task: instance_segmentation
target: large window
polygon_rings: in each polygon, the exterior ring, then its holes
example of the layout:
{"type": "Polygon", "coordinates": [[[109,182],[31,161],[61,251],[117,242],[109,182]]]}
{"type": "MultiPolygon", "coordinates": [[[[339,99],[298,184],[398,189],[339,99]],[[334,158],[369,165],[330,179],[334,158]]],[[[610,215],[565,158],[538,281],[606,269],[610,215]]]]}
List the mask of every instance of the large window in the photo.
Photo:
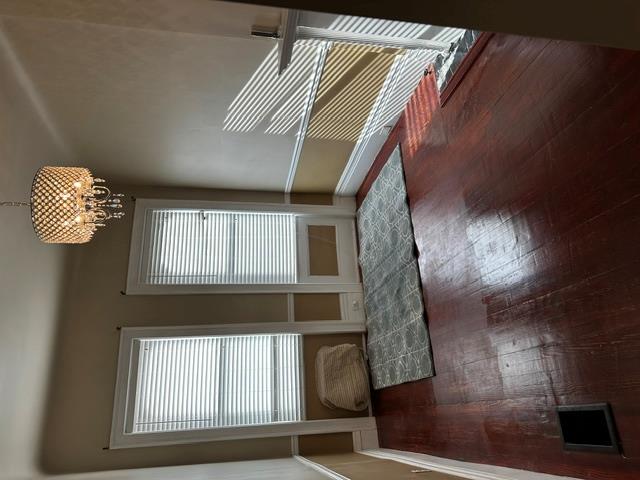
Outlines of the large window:
{"type": "Polygon", "coordinates": [[[137,373],[130,433],[188,430],[233,426],[301,421],[302,417],[301,388],[301,335],[292,334],[209,336],[140,339],[135,341],[133,354],[137,359],[133,366],[137,373]]]}
{"type": "Polygon", "coordinates": [[[110,448],[126,448],[248,438],[278,437],[351,431],[376,428],[371,418],[309,420],[305,419],[303,336],[338,332],[361,333],[365,330],[363,322],[332,321],[322,320],[305,322],[269,322],[168,327],[125,327],[121,329],[110,443],[110,448]]]}
{"type": "Polygon", "coordinates": [[[179,210],[155,209],[150,211],[150,229],[149,256],[144,281],[149,284],[285,284],[296,283],[296,228],[294,215],[283,213],[262,213],[204,210],[179,210]]]}
{"type": "Polygon", "coordinates": [[[354,212],[353,206],[328,206],[179,201],[138,199],[136,203],[126,294],[222,293],[271,293],[316,292],[361,293],[361,286],[357,269],[354,212]]]}

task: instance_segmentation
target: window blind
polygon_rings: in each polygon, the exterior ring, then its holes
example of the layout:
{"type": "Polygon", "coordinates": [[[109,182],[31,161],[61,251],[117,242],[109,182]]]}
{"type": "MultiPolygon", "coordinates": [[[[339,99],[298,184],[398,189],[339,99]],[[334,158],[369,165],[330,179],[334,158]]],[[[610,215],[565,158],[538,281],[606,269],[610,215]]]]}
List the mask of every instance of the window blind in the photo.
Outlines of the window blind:
{"type": "Polygon", "coordinates": [[[132,433],[202,429],[218,427],[301,421],[302,415],[301,388],[301,334],[275,334],[269,335],[211,336],[179,338],[139,339],[138,372],[132,433]]]}
{"type": "Polygon", "coordinates": [[[213,210],[177,210],[158,209],[150,211],[146,223],[148,229],[147,246],[147,266],[144,281],[149,284],[281,284],[296,283],[296,223],[294,214],[219,211],[213,210]]]}

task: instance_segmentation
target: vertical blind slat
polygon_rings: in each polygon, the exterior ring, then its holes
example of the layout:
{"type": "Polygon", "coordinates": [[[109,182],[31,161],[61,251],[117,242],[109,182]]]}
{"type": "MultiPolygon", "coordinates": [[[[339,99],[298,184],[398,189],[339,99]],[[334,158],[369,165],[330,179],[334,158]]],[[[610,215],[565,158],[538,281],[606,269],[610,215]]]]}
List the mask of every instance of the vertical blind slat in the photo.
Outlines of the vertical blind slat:
{"type": "Polygon", "coordinates": [[[150,233],[147,240],[148,259],[145,271],[145,284],[284,284],[296,282],[296,264],[295,215],[283,213],[230,212],[210,210],[152,210],[149,222],[150,233]]]}

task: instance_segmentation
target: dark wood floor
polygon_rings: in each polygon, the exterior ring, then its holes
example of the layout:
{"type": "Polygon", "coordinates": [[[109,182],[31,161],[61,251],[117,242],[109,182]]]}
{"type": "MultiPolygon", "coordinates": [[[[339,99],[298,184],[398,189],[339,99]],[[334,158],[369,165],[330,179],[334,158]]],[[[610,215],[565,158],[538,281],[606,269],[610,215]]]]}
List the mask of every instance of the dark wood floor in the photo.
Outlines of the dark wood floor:
{"type": "Polygon", "coordinates": [[[640,53],[495,34],[444,107],[440,109],[432,76],[426,76],[379,156],[358,196],[360,202],[397,141],[401,141],[410,207],[412,213],[436,371],[436,377],[377,391],[374,399],[381,446],[465,460],[590,479],[640,479],[640,53]],[[610,401],[624,449],[624,456],[563,451],[554,407],[558,405],[610,401]]]}

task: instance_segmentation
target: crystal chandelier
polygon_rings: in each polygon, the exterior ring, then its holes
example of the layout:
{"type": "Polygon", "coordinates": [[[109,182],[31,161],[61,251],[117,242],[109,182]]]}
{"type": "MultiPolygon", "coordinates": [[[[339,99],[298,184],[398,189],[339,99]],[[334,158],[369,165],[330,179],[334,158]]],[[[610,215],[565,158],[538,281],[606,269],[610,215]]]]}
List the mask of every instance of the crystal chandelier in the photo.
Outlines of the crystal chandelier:
{"type": "Polygon", "coordinates": [[[39,239],[46,243],[55,243],[76,244],[90,241],[98,227],[102,227],[108,219],[124,217],[121,200],[122,194],[113,194],[107,187],[98,184],[106,182],[102,179],[93,177],[89,169],[77,167],[57,167],[45,166],[38,170],[32,184],[30,203],[20,202],[0,202],[4,206],[30,206],[33,227],[39,239]]]}

